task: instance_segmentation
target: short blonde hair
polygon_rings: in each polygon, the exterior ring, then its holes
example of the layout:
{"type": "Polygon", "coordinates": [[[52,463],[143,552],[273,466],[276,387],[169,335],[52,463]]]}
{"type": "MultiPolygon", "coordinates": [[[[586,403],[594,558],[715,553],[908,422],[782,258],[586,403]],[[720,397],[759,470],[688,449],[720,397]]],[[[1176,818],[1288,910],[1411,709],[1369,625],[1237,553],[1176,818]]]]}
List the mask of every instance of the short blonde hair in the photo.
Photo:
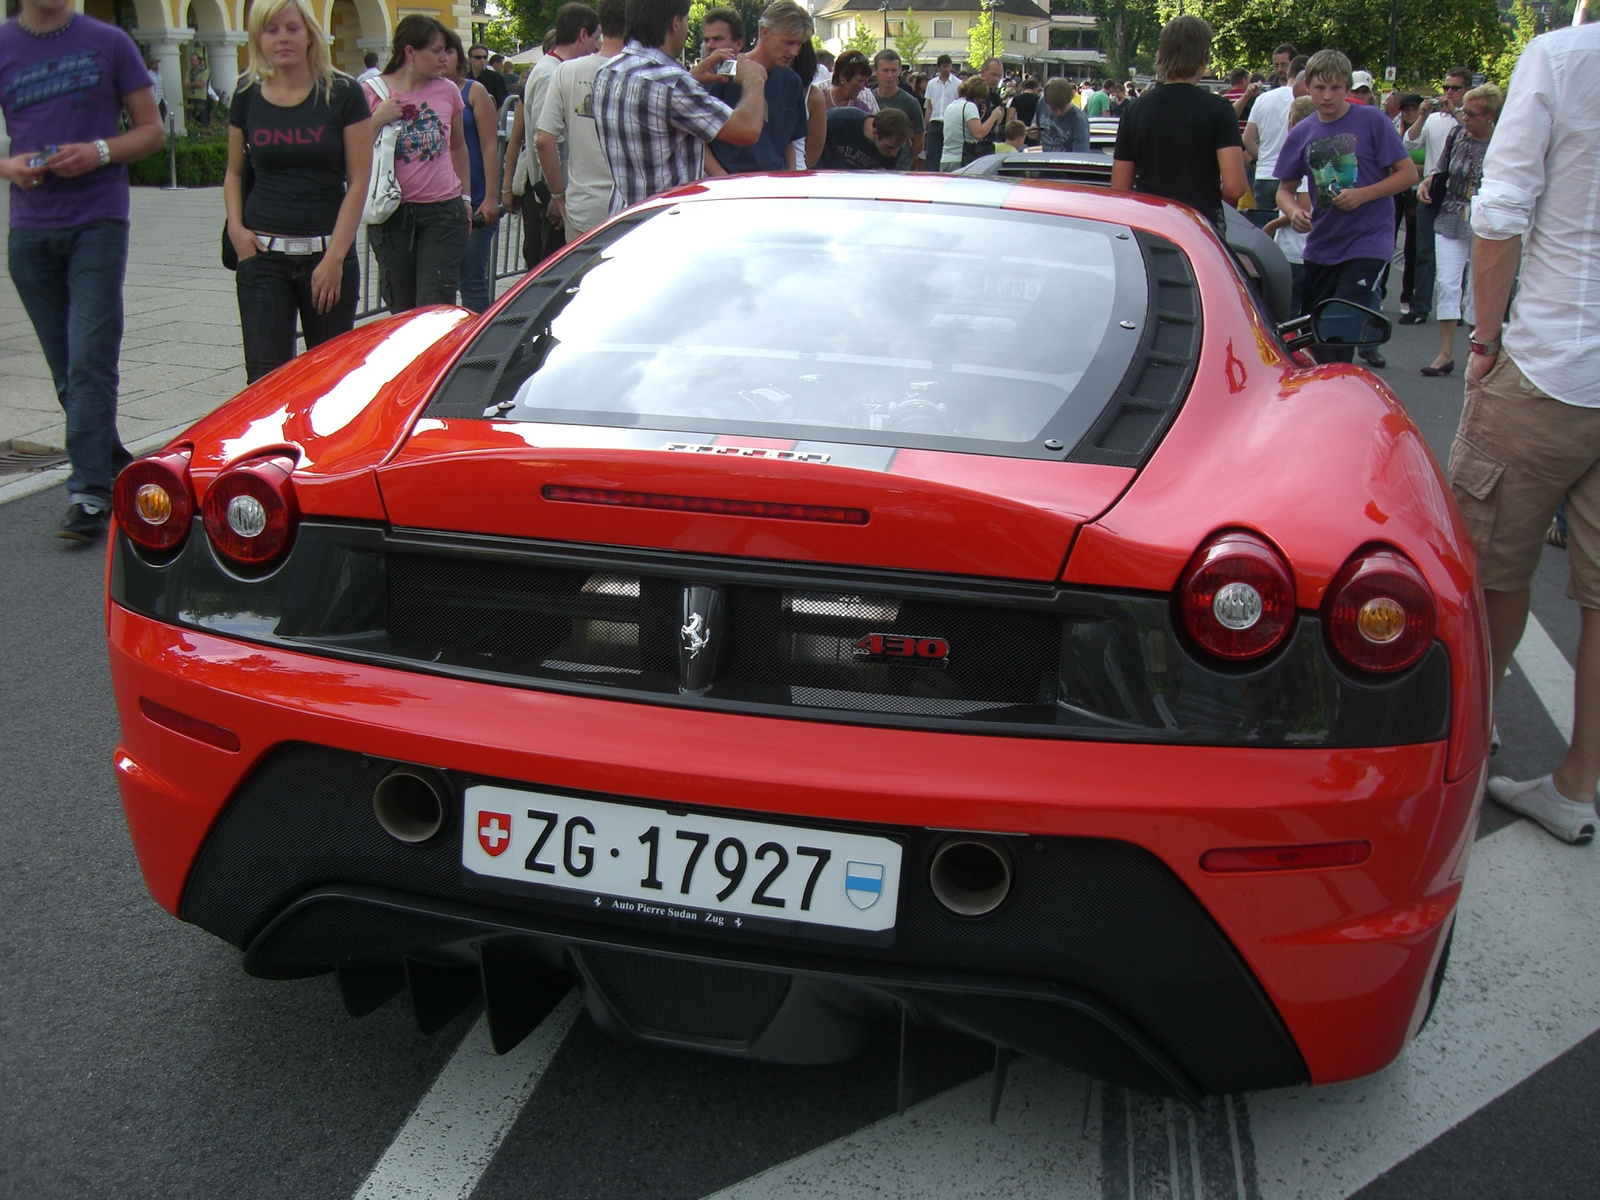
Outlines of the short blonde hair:
{"type": "Polygon", "coordinates": [[[1326,48],[1314,53],[1307,63],[1305,70],[1307,86],[1314,80],[1320,79],[1332,83],[1341,82],[1348,88],[1352,81],[1352,68],[1349,58],[1338,49],[1326,48]]]}
{"type": "Polygon", "coordinates": [[[1300,96],[1292,99],[1288,112],[1288,122],[1291,126],[1301,120],[1311,115],[1315,108],[1315,100],[1309,96],[1300,96]]]}
{"type": "Polygon", "coordinates": [[[1486,83],[1466,92],[1463,98],[1463,105],[1469,101],[1483,104],[1489,111],[1491,118],[1497,121],[1504,102],[1504,93],[1495,83],[1486,83]]]}
{"type": "Polygon", "coordinates": [[[254,0],[248,20],[248,71],[252,81],[258,84],[272,76],[274,68],[260,49],[260,39],[268,21],[279,16],[292,7],[296,10],[307,30],[308,36],[307,64],[315,86],[325,99],[331,93],[334,77],[328,38],[305,0],[254,0]]]}

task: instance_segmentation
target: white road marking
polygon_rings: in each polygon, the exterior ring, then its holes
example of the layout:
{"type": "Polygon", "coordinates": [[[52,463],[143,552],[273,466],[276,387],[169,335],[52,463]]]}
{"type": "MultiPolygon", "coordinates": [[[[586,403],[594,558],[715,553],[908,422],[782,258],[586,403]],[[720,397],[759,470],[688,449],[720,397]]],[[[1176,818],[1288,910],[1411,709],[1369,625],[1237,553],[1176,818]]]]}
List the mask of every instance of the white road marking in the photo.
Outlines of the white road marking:
{"type": "Polygon", "coordinates": [[[1530,613],[1523,636],[1514,655],[1516,663],[1564,739],[1570,742],[1572,732],[1574,703],[1574,670],[1536,617],[1530,613]]]}
{"type": "Polygon", "coordinates": [[[358,1191],[355,1200],[467,1200],[570,1029],[581,1007],[576,992],[569,994],[521,1044],[505,1056],[496,1056],[491,1049],[485,1017],[479,1017],[358,1191]]]}
{"type": "Polygon", "coordinates": [[[801,1199],[865,1194],[922,1198],[1077,1196],[1261,1197],[1265,1200],[1338,1200],[1366,1184],[1600,1028],[1600,872],[1593,849],[1566,846],[1525,821],[1477,842],[1459,910],[1452,961],[1433,1021],[1394,1066],[1368,1079],[1331,1087],[1254,1093],[1227,1111],[1247,1108],[1254,1170],[1245,1173],[1236,1120],[1229,1120],[1234,1176],[1225,1188],[1192,1186],[1193,1163],[1172,1165],[1166,1138],[1158,1139],[1158,1163],[1116,1164],[1114,1177],[1102,1178],[1104,1126],[1114,1121],[1149,1146],[1149,1125],[1117,1088],[1095,1089],[1106,1098],[1097,1127],[1082,1133],[1083,1078],[1026,1058],[1014,1064],[997,1127],[987,1125],[988,1077],[975,1080],[914,1108],[717,1193],[716,1200],[801,1199]]]}

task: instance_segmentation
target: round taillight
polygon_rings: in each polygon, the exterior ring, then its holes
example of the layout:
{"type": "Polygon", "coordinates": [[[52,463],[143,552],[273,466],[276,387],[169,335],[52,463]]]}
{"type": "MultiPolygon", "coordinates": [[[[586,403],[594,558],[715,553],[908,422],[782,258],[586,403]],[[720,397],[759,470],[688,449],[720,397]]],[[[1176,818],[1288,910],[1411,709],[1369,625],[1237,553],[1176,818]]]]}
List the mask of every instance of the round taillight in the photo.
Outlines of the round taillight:
{"type": "Polygon", "coordinates": [[[261,567],[276,561],[289,547],[300,517],[292,479],[293,462],[284,456],[272,456],[234,465],[217,476],[206,493],[202,508],[205,527],[212,544],[225,559],[247,567],[261,567]]]}
{"type": "Polygon", "coordinates": [[[113,509],[119,527],[134,544],[145,550],[158,552],[167,551],[181,544],[188,533],[194,512],[188,478],[189,457],[184,452],[172,451],[135,460],[119,474],[113,489],[113,509]]]}
{"type": "Polygon", "coordinates": [[[1282,642],[1291,628],[1295,610],[1295,590],[1292,577],[1278,554],[1262,538],[1243,532],[1227,532],[1208,541],[1194,556],[1179,579],[1178,606],[1184,628],[1202,649],[1227,660],[1249,659],[1268,653],[1282,642]]]}
{"type": "Polygon", "coordinates": [[[1364,671],[1391,672],[1411,666],[1423,656],[1433,639],[1436,627],[1436,612],[1433,593],[1420,571],[1406,558],[1393,550],[1376,549],[1357,554],[1335,577],[1328,592],[1326,625],[1334,650],[1348,664],[1364,671]]]}

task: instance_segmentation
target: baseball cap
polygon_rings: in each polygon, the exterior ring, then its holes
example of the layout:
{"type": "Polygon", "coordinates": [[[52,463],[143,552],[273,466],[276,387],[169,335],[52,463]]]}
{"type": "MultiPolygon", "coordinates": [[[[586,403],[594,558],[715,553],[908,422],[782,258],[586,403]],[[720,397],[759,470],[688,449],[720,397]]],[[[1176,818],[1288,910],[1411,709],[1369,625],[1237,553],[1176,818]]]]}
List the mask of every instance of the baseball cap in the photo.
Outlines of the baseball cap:
{"type": "Polygon", "coordinates": [[[1351,76],[1351,90],[1358,90],[1364,87],[1370,90],[1374,82],[1373,77],[1369,72],[1362,70],[1354,70],[1351,76]]]}

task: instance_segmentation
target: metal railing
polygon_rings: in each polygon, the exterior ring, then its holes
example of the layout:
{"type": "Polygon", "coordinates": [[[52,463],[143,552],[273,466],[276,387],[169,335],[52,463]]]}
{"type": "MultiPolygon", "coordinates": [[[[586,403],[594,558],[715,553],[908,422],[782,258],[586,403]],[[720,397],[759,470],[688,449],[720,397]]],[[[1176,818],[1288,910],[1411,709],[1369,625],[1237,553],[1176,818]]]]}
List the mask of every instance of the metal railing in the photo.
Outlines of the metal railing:
{"type": "MultiPolygon", "coordinates": [[[[523,223],[520,211],[504,212],[494,227],[493,246],[490,259],[491,295],[498,295],[495,285],[501,280],[522,275],[526,269],[522,255],[523,223]]],[[[361,288],[356,320],[363,320],[387,311],[387,306],[381,296],[378,285],[378,270],[366,238],[366,227],[362,225],[357,238],[358,253],[361,266],[361,288]]],[[[503,172],[509,142],[503,120],[497,142],[500,162],[503,172]]]]}

